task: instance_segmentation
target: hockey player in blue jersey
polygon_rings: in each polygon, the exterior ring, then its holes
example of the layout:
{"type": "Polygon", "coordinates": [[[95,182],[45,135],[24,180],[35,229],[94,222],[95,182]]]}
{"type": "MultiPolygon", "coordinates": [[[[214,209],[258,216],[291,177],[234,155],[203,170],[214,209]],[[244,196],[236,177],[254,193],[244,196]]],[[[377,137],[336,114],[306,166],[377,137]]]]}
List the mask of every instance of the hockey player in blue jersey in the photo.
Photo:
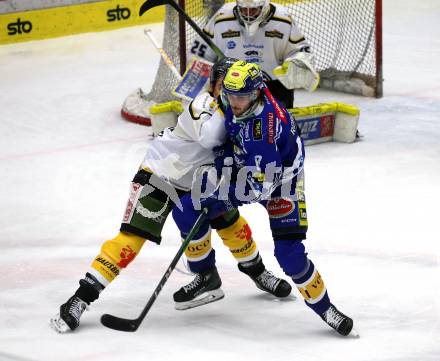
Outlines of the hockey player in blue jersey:
{"type": "MultiPolygon", "coordinates": [[[[212,193],[199,199],[189,194],[182,199],[183,211],[174,207],[173,216],[183,234],[188,232],[200,212],[200,207],[209,208],[211,212],[223,212],[229,208],[249,203],[259,203],[265,207],[269,217],[273,240],[275,257],[286,274],[291,277],[308,306],[341,335],[355,334],[352,319],[340,312],[331,302],[325,284],[313,262],[308,258],[303,242],[306,238],[307,226],[307,217],[303,184],[304,147],[294,120],[284,107],[273,97],[264,84],[261,71],[256,64],[238,61],[229,70],[223,82],[222,99],[225,106],[225,122],[229,141],[217,152],[216,167],[222,174],[217,173],[217,182],[212,193]]],[[[203,280],[197,277],[194,281],[177,292],[183,294],[186,289],[196,288],[203,289],[203,280]]],[[[209,260],[204,260],[199,268],[210,269],[209,260]]]]}

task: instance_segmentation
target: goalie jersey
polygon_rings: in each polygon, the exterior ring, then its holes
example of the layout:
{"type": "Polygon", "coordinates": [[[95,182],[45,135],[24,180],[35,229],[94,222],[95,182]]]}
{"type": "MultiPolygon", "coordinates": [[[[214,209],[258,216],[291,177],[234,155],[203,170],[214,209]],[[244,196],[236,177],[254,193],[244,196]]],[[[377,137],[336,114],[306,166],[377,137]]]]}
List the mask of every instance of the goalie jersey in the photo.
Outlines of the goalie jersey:
{"type": "MultiPolygon", "coordinates": [[[[216,12],[208,22],[203,31],[223,52],[227,56],[258,64],[264,73],[266,80],[274,80],[273,69],[282,64],[284,60],[291,57],[298,52],[310,53],[310,46],[291,16],[283,6],[276,4],[270,4],[270,10],[266,19],[261,24],[255,35],[251,37],[247,36],[237,14],[235,2],[226,4],[216,12]]],[[[189,59],[193,56],[201,57],[213,63],[216,59],[216,55],[208,45],[199,38],[195,39],[189,51],[189,59]]]]}
{"type": "Polygon", "coordinates": [[[190,104],[185,107],[184,112],[178,117],[177,126],[167,128],[149,143],[143,162],[141,167],[150,169],[156,175],[179,189],[190,191],[194,173],[200,166],[214,163],[214,155],[212,148],[224,143],[226,136],[223,113],[212,96],[206,92],[198,95],[190,104]]]}

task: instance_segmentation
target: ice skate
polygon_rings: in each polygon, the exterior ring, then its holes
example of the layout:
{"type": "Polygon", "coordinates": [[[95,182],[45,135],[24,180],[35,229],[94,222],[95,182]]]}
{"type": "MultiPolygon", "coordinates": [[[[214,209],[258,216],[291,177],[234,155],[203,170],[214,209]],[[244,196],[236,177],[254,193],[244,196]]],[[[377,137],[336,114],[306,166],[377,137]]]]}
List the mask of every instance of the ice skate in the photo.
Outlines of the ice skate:
{"type": "Polygon", "coordinates": [[[258,288],[275,296],[281,298],[287,297],[291,292],[292,288],[288,282],[282,279],[275,276],[272,272],[267,270],[264,265],[260,256],[258,255],[256,259],[248,262],[237,264],[240,271],[248,275],[254,282],[258,288]]]}
{"type": "Polygon", "coordinates": [[[353,320],[341,312],[332,304],[331,304],[328,310],[321,315],[321,317],[328,325],[334,329],[340,334],[344,336],[351,335],[355,337],[359,337],[358,333],[353,327],[353,320]]]}
{"type": "Polygon", "coordinates": [[[66,303],[60,306],[60,311],[55,317],[51,318],[50,323],[51,327],[56,331],[60,333],[64,333],[75,330],[79,325],[81,316],[88,306],[87,303],[82,300],[76,296],[72,296],[66,303]]]}
{"type": "Polygon", "coordinates": [[[251,277],[255,283],[258,288],[271,294],[277,297],[282,298],[289,296],[291,292],[292,288],[290,284],[286,281],[282,279],[275,276],[271,271],[266,270],[257,277],[251,277]]]}
{"type": "Polygon", "coordinates": [[[224,293],[221,289],[221,280],[215,267],[215,268],[196,274],[194,280],[176,292],[173,296],[175,303],[175,308],[178,310],[184,310],[220,300],[224,297],[224,293]]]}

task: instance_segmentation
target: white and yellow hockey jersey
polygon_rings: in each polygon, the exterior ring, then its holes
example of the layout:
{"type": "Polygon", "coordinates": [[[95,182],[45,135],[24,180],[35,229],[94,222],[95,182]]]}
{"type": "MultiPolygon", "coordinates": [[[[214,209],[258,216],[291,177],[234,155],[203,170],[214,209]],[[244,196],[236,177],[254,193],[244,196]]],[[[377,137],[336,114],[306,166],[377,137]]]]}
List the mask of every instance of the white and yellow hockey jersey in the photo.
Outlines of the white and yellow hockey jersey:
{"type": "MultiPolygon", "coordinates": [[[[235,10],[236,6],[235,2],[226,4],[215,13],[203,30],[223,52],[227,57],[233,57],[249,62],[258,63],[267,79],[274,79],[273,69],[282,64],[284,60],[301,51],[310,53],[310,46],[291,16],[283,6],[276,4],[270,4],[270,11],[266,20],[260,24],[259,30],[251,37],[247,36],[235,10]]],[[[196,55],[212,62],[216,61],[216,55],[202,39],[196,38],[189,50],[189,58],[196,55]]]]}
{"type": "Polygon", "coordinates": [[[149,143],[142,165],[143,168],[148,168],[155,174],[177,188],[190,191],[194,173],[199,166],[212,164],[214,160],[213,147],[223,144],[226,137],[223,112],[219,108],[213,97],[209,93],[205,92],[198,95],[190,104],[185,107],[184,111],[178,118],[176,127],[167,128],[149,143]]]}

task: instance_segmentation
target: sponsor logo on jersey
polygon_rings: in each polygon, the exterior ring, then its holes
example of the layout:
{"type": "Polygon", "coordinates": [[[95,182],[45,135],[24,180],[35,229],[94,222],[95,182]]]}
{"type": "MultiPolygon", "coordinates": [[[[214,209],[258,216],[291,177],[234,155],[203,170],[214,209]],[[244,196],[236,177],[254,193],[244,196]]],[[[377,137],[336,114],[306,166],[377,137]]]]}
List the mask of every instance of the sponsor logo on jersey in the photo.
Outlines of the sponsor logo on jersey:
{"type": "Polygon", "coordinates": [[[245,139],[245,141],[250,141],[250,124],[251,123],[247,122],[244,129],[245,139]]]}
{"type": "Polygon", "coordinates": [[[238,31],[228,30],[228,31],[221,33],[222,38],[227,38],[240,37],[240,32],[238,31]]]}
{"type": "Polygon", "coordinates": [[[230,49],[234,49],[236,47],[236,43],[233,41],[228,41],[227,44],[227,48],[230,49]]]}
{"type": "Polygon", "coordinates": [[[300,218],[306,220],[307,218],[307,213],[305,209],[300,209],[300,218]]]}
{"type": "Polygon", "coordinates": [[[278,199],[273,199],[268,201],[267,206],[268,213],[270,218],[282,218],[292,213],[295,209],[295,204],[292,200],[283,198],[276,198],[278,199]]]}
{"type": "Polygon", "coordinates": [[[258,118],[254,120],[253,125],[253,133],[252,131],[253,136],[253,140],[258,141],[262,140],[262,119],[260,118],[258,118]]]}
{"type": "Polygon", "coordinates": [[[246,58],[246,61],[250,63],[255,63],[259,64],[261,61],[261,59],[259,58],[254,57],[252,58],[251,56],[250,58],[246,58]]]}
{"type": "Polygon", "coordinates": [[[12,36],[14,35],[26,33],[26,34],[31,32],[33,27],[31,22],[29,21],[23,21],[19,18],[18,17],[16,22],[12,22],[7,25],[8,33],[8,35],[12,36]]]}
{"type": "Polygon", "coordinates": [[[253,44],[251,43],[249,44],[243,44],[243,48],[245,49],[252,48],[263,49],[264,47],[264,45],[253,44]]]}
{"type": "Polygon", "coordinates": [[[266,31],[265,33],[265,37],[276,38],[282,39],[284,36],[285,35],[277,30],[272,30],[270,31],[266,31]]]}
{"type": "Polygon", "coordinates": [[[259,52],[255,50],[248,50],[250,51],[246,51],[244,54],[247,56],[258,56],[259,54],[259,52]]]}
{"type": "Polygon", "coordinates": [[[107,12],[107,21],[110,22],[123,20],[127,20],[131,16],[131,12],[129,8],[121,7],[120,8],[119,4],[113,9],[109,9],[107,12]]]}
{"type": "Polygon", "coordinates": [[[273,144],[274,142],[274,114],[271,112],[269,112],[268,115],[268,142],[269,144],[273,144]]]}

